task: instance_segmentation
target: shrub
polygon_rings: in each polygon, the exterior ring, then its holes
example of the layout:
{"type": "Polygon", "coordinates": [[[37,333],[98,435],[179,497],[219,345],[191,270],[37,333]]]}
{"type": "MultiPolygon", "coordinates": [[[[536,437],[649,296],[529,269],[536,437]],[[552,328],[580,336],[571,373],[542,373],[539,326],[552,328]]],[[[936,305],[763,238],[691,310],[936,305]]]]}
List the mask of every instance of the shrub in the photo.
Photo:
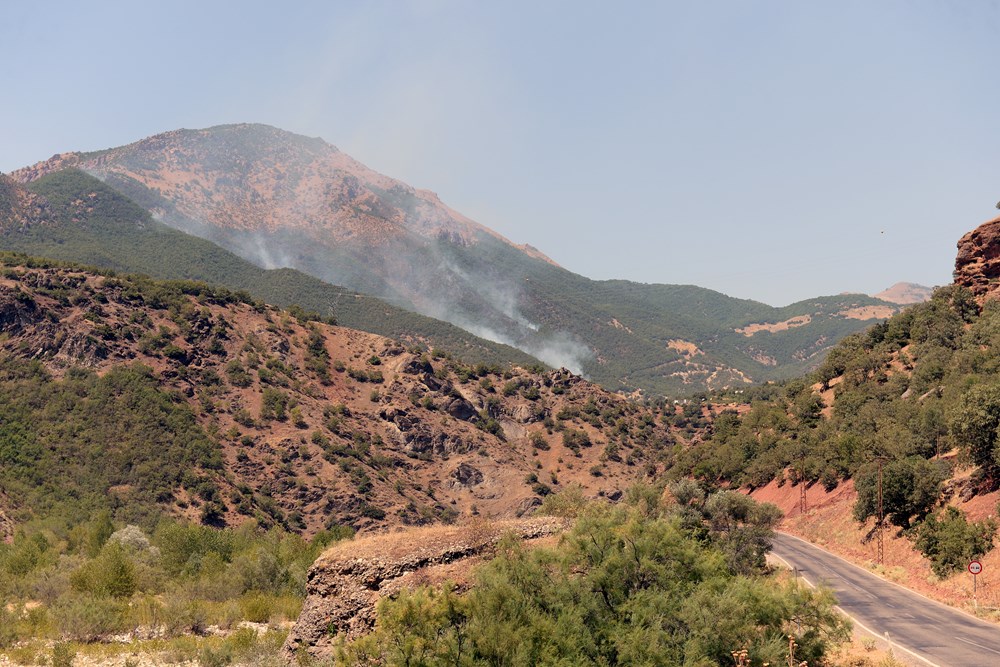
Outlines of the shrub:
{"type": "Polygon", "coordinates": [[[204,602],[192,598],[186,594],[177,593],[167,598],[163,610],[164,624],[169,635],[177,635],[189,633],[200,634],[204,632],[208,624],[208,614],[204,602]]]}
{"type": "Polygon", "coordinates": [[[940,577],[944,577],[966,566],[969,561],[986,553],[992,548],[997,524],[992,520],[969,523],[962,512],[953,507],[948,507],[940,515],[928,517],[919,528],[916,543],[917,548],[931,561],[933,571],[940,577]]]}
{"type": "Polygon", "coordinates": [[[51,607],[51,614],[60,633],[66,638],[83,642],[92,642],[123,630],[123,607],[121,603],[111,598],[82,593],[61,598],[51,607]]]}
{"type": "Polygon", "coordinates": [[[546,438],[539,432],[535,432],[530,437],[530,441],[533,447],[542,451],[549,451],[550,446],[546,438]]]}
{"type": "Polygon", "coordinates": [[[0,597],[0,648],[7,648],[13,645],[18,638],[18,634],[15,627],[16,612],[12,612],[8,610],[6,601],[0,597]]]}
{"type": "Polygon", "coordinates": [[[245,620],[257,623],[265,623],[269,621],[273,614],[274,610],[274,601],[271,596],[263,593],[256,592],[247,594],[241,598],[239,604],[242,616],[245,620]]]}
{"type": "Polygon", "coordinates": [[[263,390],[262,404],[260,417],[262,421],[267,421],[271,420],[284,421],[287,417],[288,396],[284,392],[268,387],[263,390]]]}
{"type": "Polygon", "coordinates": [[[136,571],[134,566],[121,542],[113,542],[109,541],[98,556],[86,563],[70,576],[70,581],[74,589],[97,596],[108,596],[116,598],[128,598],[137,590],[136,571]]]}
{"type": "Polygon", "coordinates": [[[66,642],[57,642],[52,646],[51,667],[72,667],[75,656],[75,652],[66,642]]]}
{"type": "Polygon", "coordinates": [[[575,429],[568,429],[563,432],[563,444],[569,449],[577,453],[581,447],[588,447],[592,445],[590,438],[584,431],[575,429]]]}

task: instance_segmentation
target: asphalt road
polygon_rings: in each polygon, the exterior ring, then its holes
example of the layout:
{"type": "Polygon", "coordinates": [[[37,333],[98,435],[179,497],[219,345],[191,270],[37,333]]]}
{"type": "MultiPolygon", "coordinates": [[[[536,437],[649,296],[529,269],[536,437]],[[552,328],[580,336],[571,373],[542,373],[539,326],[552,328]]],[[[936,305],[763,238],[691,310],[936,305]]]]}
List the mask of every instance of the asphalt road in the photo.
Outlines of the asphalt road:
{"type": "Polygon", "coordinates": [[[798,570],[807,581],[814,584],[822,583],[831,588],[838,599],[840,608],[864,629],[882,639],[887,631],[896,655],[912,663],[945,667],[1000,667],[1000,627],[931,600],[880,578],[834,555],[795,537],[778,532],[773,542],[772,554],[798,570]]]}

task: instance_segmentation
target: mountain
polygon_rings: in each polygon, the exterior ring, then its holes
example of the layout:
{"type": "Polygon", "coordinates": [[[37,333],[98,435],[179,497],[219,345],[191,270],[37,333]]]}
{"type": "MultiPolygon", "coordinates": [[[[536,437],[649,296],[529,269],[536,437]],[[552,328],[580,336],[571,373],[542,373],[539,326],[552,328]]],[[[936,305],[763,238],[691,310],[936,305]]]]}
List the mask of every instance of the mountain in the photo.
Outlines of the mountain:
{"type": "Polygon", "coordinates": [[[697,430],[702,410],[683,416],[672,407],[644,408],[567,372],[473,367],[448,357],[417,354],[389,339],[264,306],[241,294],[190,281],[166,282],[6,254],[0,256],[0,513],[18,521],[56,515],[81,521],[103,509],[113,512],[117,520],[151,526],[164,512],[215,525],[240,523],[249,518],[313,534],[330,525],[350,525],[359,529],[455,520],[459,515],[515,516],[538,504],[543,495],[579,483],[588,495],[615,496],[637,481],[661,472],[675,445],[697,430]]]}
{"type": "Polygon", "coordinates": [[[149,213],[100,181],[80,171],[68,169],[47,175],[25,187],[0,174],[0,196],[6,191],[7,199],[0,199],[0,249],[129,272],[136,272],[163,279],[199,280],[236,290],[245,290],[260,301],[284,307],[295,305],[326,316],[334,315],[341,324],[413,344],[444,349],[470,363],[535,365],[539,361],[512,347],[481,339],[455,326],[396,307],[379,300],[332,285],[292,269],[263,269],[214,244],[174,229],[152,219],[149,213]]]}
{"type": "Polygon", "coordinates": [[[933,288],[913,283],[904,282],[900,282],[872,296],[884,301],[901,305],[909,305],[929,301],[933,293],[933,288]]]}
{"type": "Polygon", "coordinates": [[[900,306],[862,295],[822,296],[779,309],[689,285],[648,285],[619,280],[594,281],[563,269],[529,246],[519,246],[447,207],[435,196],[372,171],[325,142],[260,125],[231,125],[199,130],[177,130],[125,146],[92,153],[66,153],[12,174],[24,184],[69,167],[82,169],[135,201],[161,222],[213,242],[263,268],[287,267],[453,324],[482,337],[511,345],[553,366],[580,372],[610,389],[674,395],[793,376],[816,366],[834,342],[896,312],[900,306]]]}

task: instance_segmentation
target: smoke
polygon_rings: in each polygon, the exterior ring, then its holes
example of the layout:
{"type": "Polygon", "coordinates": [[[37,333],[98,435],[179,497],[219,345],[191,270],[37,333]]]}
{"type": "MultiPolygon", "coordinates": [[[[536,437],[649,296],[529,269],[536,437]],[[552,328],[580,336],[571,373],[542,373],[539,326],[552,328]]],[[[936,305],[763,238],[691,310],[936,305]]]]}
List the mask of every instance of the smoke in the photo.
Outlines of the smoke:
{"type": "Polygon", "coordinates": [[[590,350],[585,346],[568,339],[558,339],[554,338],[535,345],[529,345],[525,351],[550,366],[557,368],[565,368],[578,375],[583,375],[583,363],[592,356],[590,350]]]}
{"type": "Polygon", "coordinates": [[[592,356],[587,347],[570,339],[567,334],[556,333],[542,339],[524,340],[517,341],[493,329],[472,323],[461,317],[448,318],[440,317],[481,338],[516,348],[535,357],[544,363],[555,368],[565,368],[578,375],[583,375],[583,363],[592,356]]]}
{"type": "Polygon", "coordinates": [[[271,241],[270,245],[265,234],[257,232],[241,239],[239,254],[250,261],[267,270],[282,268],[294,268],[294,260],[288,254],[276,249],[280,245],[271,241]]]}
{"type": "Polygon", "coordinates": [[[447,303],[437,300],[431,305],[429,315],[449,322],[484,339],[514,347],[555,368],[565,368],[576,374],[583,374],[584,363],[593,355],[584,344],[575,341],[570,333],[559,331],[545,331],[543,326],[524,315],[519,306],[522,294],[513,283],[484,275],[473,276],[446,258],[440,258],[439,272],[447,271],[458,277],[465,287],[472,290],[494,310],[503,315],[511,325],[507,331],[502,331],[480,319],[472,320],[469,315],[447,303]]]}

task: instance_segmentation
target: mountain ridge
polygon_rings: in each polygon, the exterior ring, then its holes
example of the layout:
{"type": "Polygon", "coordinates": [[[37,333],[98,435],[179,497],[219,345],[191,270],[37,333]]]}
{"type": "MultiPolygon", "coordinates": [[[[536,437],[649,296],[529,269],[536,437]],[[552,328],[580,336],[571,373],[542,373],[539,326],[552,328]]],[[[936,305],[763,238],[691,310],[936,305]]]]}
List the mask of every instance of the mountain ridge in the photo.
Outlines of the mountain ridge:
{"type": "Polygon", "coordinates": [[[615,390],[675,395],[788,377],[814,366],[834,341],[892,313],[898,306],[862,295],[820,297],[778,308],[692,286],[644,284],[621,280],[595,281],[562,269],[542,254],[526,254],[523,248],[446,207],[435,197],[370,170],[327,143],[260,125],[232,125],[202,130],[173,131],[121,147],[85,154],[63,154],[14,173],[16,179],[27,183],[71,165],[85,169],[171,226],[207,239],[264,268],[287,266],[324,280],[455,325],[489,340],[513,346],[555,367],[564,366],[615,390]],[[739,331],[753,324],[761,327],[751,337],[739,331]],[[304,212],[323,218],[310,221],[304,212]]]}

